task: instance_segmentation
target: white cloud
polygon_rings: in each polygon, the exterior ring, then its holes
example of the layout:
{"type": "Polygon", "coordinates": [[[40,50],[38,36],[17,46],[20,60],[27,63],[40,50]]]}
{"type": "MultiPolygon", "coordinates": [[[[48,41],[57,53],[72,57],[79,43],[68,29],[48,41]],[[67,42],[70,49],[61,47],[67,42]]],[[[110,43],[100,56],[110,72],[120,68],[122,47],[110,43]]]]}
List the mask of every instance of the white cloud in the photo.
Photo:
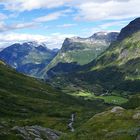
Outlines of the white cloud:
{"type": "MultiPolygon", "coordinates": [[[[10,31],[20,29],[29,28],[33,28],[39,26],[37,25],[41,25],[41,23],[50,21],[60,19],[58,18],[66,16],[67,13],[71,13],[73,11],[70,9],[66,9],[68,10],[63,10],[52,13],[45,16],[43,16],[36,18],[32,21],[31,22],[19,23],[11,24],[7,24],[3,21],[0,22],[0,32],[10,31]]],[[[65,26],[69,27],[73,25],[71,24],[64,24],[63,27],[67,27],[65,26]]]]}
{"type": "Polygon", "coordinates": [[[89,28],[85,28],[82,30],[84,34],[84,35],[89,36],[94,33],[99,32],[120,32],[120,30],[119,29],[124,27],[131,21],[127,20],[123,20],[121,21],[115,21],[103,23],[98,25],[94,27],[89,28]]]}
{"type": "Polygon", "coordinates": [[[57,25],[57,27],[62,28],[67,28],[72,27],[78,25],[76,24],[64,24],[60,25],[57,25]]]}
{"type": "Polygon", "coordinates": [[[4,29],[5,27],[5,23],[1,21],[0,24],[0,32],[6,29],[4,29]]]}
{"type": "Polygon", "coordinates": [[[10,24],[5,24],[5,22],[0,22],[0,32],[3,32],[15,30],[19,29],[30,28],[36,27],[38,24],[33,22],[25,23],[21,23],[9,25],[10,24]]]}
{"type": "Polygon", "coordinates": [[[0,13],[0,20],[4,20],[8,18],[7,15],[6,15],[2,13],[0,13]]]}
{"type": "Polygon", "coordinates": [[[107,29],[111,27],[123,27],[127,25],[130,21],[128,20],[123,20],[121,21],[116,21],[104,23],[98,26],[100,29],[107,29]]]}
{"type": "MultiPolygon", "coordinates": [[[[69,6],[67,7],[76,9],[76,11],[79,11],[74,15],[76,15],[75,19],[80,20],[92,21],[99,20],[107,20],[112,19],[116,20],[120,19],[136,17],[140,16],[140,7],[139,9],[140,1],[138,0],[0,0],[0,4],[3,4],[6,9],[12,11],[17,11],[21,12],[26,11],[30,11],[35,9],[50,8],[54,8],[62,6],[69,6]]],[[[52,20],[50,19],[54,20],[60,17],[60,13],[53,13],[53,15],[44,16],[44,17],[47,21],[52,20]]],[[[42,18],[40,16],[40,19],[37,19],[43,21],[43,16],[42,18]]]]}
{"type": "Polygon", "coordinates": [[[35,34],[34,35],[32,34],[28,34],[12,33],[6,33],[4,34],[0,34],[0,49],[3,48],[4,48],[12,44],[17,43],[21,43],[31,41],[44,42],[47,46],[47,47],[51,49],[54,48],[61,48],[63,42],[66,37],[71,37],[75,35],[71,34],[67,34],[55,33],[47,36],[35,34]]]}
{"type": "Polygon", "coordinates": [[[140,7],[139,9],[140,1],[138,0],[121,1],[117,0],[108,0],[110,1],[99,2],[95,1],[85,2],[78,5],[77,4],[78,13],[75,19],[80,20],[92,21],[103,20],[118,20],[123,19],[132,18],[140,16],[140,7]]]}
{"type": "Polygon", "coordinates": [[[26,28],[35,27],[37,25],[33,22],[28,22],[30,23],[21,23],[12,25],[11,28],[15,29],[19,29],[26,28]]]}
{"type": "Polygon", "coordinates": [[[55,12],[47,15],[45,16],[39,17],[34,20],[36,22],[46,22],[58,19],[63,16],[64,16],[68,13],[72,12],[69,8],[68,10],[64,10],[55,12]]]}
{"type": "MultiPolygon", "coordinates": [[[[5,9],[9,10],[11,13],[11,17],[9,15],[8,17],[11,18],[17,15],[24,11],[30,11],[35,9],[50,8],[54,8],[62,6],[68,6],[68,9],[68,10],[64,10],[53,13],[40,17],[39,17],[28,23],[20,23],[9,25],[6,24],[2,21],[8,18],[5,14],[0,14],[0,31],[7,31],[6,33],[0,34],[0,47],[2,43],[6,44],[2,46],[4,46],[7,44],[11,44],[17,42],[17,40],[20,42],[28,41],[32,40],[39,41],[47,41],[47,43],[51,48],[55,47],[59,47],[60,48],[63,41],[65,37],[69,37],[74,35],[60,34],[51,34],[50,36],[36,35],[27,34],[9,33],[7,32],[10,31],[26,28],[31,28],[41,24],[42,22],[46,22],[59,19],[59,18],[63,18],[67,16],[75,17],[76,20],[90,21],[113,20],[116,22],[107,23],[100,25],[99,25],[92,30],[89,29],[87,33],[91,33],[102,30],[106,30],[108,27],[117,26],[121,26],[126,25],[124,20],[128,20],[126,19],[131,18],[139,17],[140,15],[140,7],[139,9],[140,1],[138,0],[0,0],[0,4],[4,5],[5,9]],[[77,12],[74,13],[70,10],[69,9],[73,9],[77,12]],[[15,12],[16,14],[12,13],[15,12]],[[71,12],[72,14],[69,13],[71,12]]],[[[56,27],[66,28],[71,27],[77,25],[75,24],[67,24],[63,23],[62,25],[56,25],[56,27]]],[[[44,27],[49,28],[47,25],[44,27]]]]}
{"type": "Polygon", "coordinates": [[[55,20],[62,16],[62,13],[61,12],[57,12],[55,13],[49,14],[45,16],[40,17],[35,19],[36,22],[45,22],[55,20]]]}
{"type": "Polygon", "coordinates": [[[3,4],[7,10],[16,11],[22,12],[23,11],[30,11],[35,9],[46,8],[53,8],[61,6],[65,4],[70,1],[72,0],[1,0],[0,3],[1,4],[3,4]]]}

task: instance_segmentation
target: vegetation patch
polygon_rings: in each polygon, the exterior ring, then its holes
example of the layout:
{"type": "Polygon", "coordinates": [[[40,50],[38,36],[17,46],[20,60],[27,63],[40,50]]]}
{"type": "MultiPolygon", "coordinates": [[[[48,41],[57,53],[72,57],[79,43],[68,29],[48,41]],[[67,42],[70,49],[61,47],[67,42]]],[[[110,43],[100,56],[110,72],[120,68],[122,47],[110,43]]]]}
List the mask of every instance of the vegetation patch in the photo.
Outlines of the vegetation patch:
{"type": "Polygon", "coordinates": [[[106,95],[98,96],[94,95],[94,93],[87,92],[83,91],[79,91],[79,92],[72,93],[71,95],[78,97],[83,97],[85,99],[95,100],[96,99],[103,99],[105,103],[114,104],[119,105],[127,102],[129,100],[126,98],[118,96],[114,96],[106,95]]]}

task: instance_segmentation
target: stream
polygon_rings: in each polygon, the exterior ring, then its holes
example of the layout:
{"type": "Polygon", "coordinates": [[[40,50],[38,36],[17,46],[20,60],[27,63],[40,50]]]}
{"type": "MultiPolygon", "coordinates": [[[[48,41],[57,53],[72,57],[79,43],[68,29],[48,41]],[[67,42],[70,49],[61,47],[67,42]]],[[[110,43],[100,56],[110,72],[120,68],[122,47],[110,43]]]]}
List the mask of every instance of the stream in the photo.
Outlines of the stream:
{"type": "Polygon", "coordinates": [[[75,119],[75,113],[73,113],[72,112],[71,117],[68,124],[68,128],[69,128],[71,132],[74,132],[75,130],[73,126],[75,119]]]}

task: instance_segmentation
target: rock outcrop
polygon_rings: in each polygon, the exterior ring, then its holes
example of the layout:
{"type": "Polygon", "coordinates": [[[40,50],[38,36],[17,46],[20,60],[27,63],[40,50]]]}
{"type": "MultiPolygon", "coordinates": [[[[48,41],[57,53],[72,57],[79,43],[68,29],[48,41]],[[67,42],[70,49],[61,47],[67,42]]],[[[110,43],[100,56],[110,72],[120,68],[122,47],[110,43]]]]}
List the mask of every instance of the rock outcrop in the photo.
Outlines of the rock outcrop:
{"type": "Polygon", "coordinates": [[[111,112],[113,113],[117,113],[125,110],[124,108],[117,106],[113,108],[112,108],[111,112]]]}
{"type": "Polygon", "coordinates": [[[58,140],[58,139],[62,133],[58,131],[53,130],[48,128],[41,127],[41,126],[36,125],[34,126],[28,126],[22,127],[16,126],[12,128],[12,132],[13,130],[19,138],[20,137],[24,139],[25,140],[58,140]]]}

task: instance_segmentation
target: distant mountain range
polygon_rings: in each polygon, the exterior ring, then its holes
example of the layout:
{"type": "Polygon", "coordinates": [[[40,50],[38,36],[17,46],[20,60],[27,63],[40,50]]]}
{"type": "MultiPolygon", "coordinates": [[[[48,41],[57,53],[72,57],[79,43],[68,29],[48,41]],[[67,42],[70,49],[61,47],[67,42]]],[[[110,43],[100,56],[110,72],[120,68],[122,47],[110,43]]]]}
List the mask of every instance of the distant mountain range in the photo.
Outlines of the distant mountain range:
{"type": "Polygon", "coordinates": [[[60,52],[58,49],[49,50],[45,44],[40,44],[36,42],[26,42],[22,44],[18,43],[12,45],[6,48],[0,52],[0,59],[1,59],[8,64],[14,68],[19,72],[21,72],[25,74],[39,78],[43,78],[47,71],[55,66],[59,63],[71,63],[73,62],[82,65],[86,64],[90,62],[107,49],[111,43],[117,39],[118,33],[116,32],[110,32],[112,33],[104,32],[98,32],[88,38],[82,38],[78,37],[68,38],[65,39],[61,49],[60,48],[60,52]]]}
{"type": "MultiPolygon", "coordinates": [[[[93,60],[99,55],[103,52],[108,48],[110,44],[116,40],[119,33],[115,32],[100,32],[93,34],[91,37],[87,38],[82,38],[78,37],[68,38],[65,39],[63,44],[62,47],[58,53],[50,63],[46,67],[46,68],[41,71],[41,75],[46,75],[46,72],[50,69],[55,67],[59,63],[76,63],[80,65],[84,65],[87,64],[93,60]]],[[[62,69],[63,71],[63,68],[62,69]]]]}
{"type": "Polygon", "coordinates": [[[28,42],[24,43],[21,43],[23,44],[17,43],[12,45],[6,48],[0,52],[0,59],[7,63],[9,65],[16,69],[18,72],[22,72],[23,73],[31,76],[38,77],[38,72],[48,65],[50,62],[56,55],[58,51],[58,49],[56,49],[52,50],[48,49],[46,45],[42,43],[43,44],[40,44],[36,42],[28,42]]]}

